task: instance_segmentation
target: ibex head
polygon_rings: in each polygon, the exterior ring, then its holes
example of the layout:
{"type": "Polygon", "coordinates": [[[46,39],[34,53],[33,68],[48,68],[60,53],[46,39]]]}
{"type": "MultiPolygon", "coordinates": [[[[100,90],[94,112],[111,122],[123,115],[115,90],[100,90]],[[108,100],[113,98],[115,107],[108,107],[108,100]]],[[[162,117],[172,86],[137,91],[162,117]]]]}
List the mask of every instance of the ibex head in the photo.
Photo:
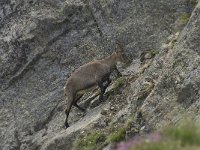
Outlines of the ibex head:
{"type": "Polygon", "coordinates": [[[116,42],[116,50],[115,50],[117,61],[127,64],[129,61],[129,60],[125,53],[123,47],[125,46],[122,45],[122,41],[121,43],[118,39],[116,42]]]}

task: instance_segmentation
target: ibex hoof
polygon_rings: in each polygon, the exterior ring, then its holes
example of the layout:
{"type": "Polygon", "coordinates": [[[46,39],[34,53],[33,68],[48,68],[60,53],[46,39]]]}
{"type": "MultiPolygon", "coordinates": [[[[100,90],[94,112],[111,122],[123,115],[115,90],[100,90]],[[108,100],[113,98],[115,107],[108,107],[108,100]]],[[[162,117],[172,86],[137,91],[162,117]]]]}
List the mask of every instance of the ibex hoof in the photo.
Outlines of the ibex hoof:
{"type": "Polygon", "coordinates": [[[80,110],[84,113],[86,113],[86,109],[84,109],[80,110]]]}
{"type": "Polygon", "coordinates": [[[69,125],[68,123],[65,123],[65,127],[66,129],[70,126],[69,125]]]}
{"type": "Polygon", "coordinates": [[[104,100],[103,96],[99,98],[99,102],[103,102],[104,100]]]}
{"type": "Polygon", "coordinates": [[[119,72],[118,77],[122,77],[122,74],[120,73],[119,72]]]}

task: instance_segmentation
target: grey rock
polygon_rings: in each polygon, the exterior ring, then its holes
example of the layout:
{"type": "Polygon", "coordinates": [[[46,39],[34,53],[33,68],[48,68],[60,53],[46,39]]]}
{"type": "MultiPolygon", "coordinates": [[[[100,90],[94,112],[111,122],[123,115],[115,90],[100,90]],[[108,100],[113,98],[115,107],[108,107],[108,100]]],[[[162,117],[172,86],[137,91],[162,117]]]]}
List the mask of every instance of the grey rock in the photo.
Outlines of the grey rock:
{"type": "MultiPolygon", "coordinates": [[[[124,120],[137,109],[141,108],[143,116],[148,124],[154,128],[158,128],[184,118],[182,114],[192,114],[196,121],[200,119],[199,112],[200,87],[199,80],[200,69],[199,44],[200,39],[199,30],[199,21],[200,3],[196,7],[188,0],[156,0],[152,1],[138,0],[126,0],[122,1],[116,0],[109,1],[97,0],[86,1],[76,0],[46,0],[42,1],[34,0],[13,0],[11,1],[1,0],[0,5],[0,125],[0,149],[6,150],[17,149],[25,150],[34,149],[71,149],[74,139],[84,130],[89,130],[104,117],[101,113],[102,108],[108,107],[109,101],[107,100],[100,105],[94,100],[94,106],[87,110],[85,116],[77,114],[81,112],[73,107],[69,119],[71,127],[65,130],[63,126],[65,117],[64,111],[65,107],[65,98],[63,94],[63,87],[67,78],[73,70],[81,65],[94,59],[98,59],[111,53],[115,46],[115,40],[119,39],[124,43],[126,52],[130,60],[134,60],[130,66],[123,70],[122,74],[130,79],[125,87],[120,89],[118,94],[110,92],[116,102],[116,107],[117,112],[113,113],[110,117],[113,122],[124,120]],[[148,50],[157,50],[160,52],[153,58],[148,57],[148,62],[143,67],[138,60],[141,53],[148,50]],[[169,36],[174,35],[178,30],[180,34],[170,48],[162,49],[162,45],[170,40],[169,36]],[[184,24],[181,19],[183,14],[191,15],[187,24],[184,24]]],[[[87,108],[91,102],[90,94],[85,96],[83,101],[79,103],[87,108]]]]}

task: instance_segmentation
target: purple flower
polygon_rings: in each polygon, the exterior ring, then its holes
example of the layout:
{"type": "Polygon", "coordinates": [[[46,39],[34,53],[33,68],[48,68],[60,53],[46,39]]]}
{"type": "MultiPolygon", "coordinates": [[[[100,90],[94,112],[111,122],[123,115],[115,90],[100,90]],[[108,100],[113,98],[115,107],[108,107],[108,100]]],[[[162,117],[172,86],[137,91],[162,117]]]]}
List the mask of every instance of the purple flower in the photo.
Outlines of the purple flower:
{"type": "Polygon", "coordinates": [[[118,144],[117,143],[117,147],[116,150],[127,150],[131,147],[133,147],[137,145],[142,143],[143,142],[157,142],[161,140],[161,135],[158,133],[152,133],[150,134],[149,134],[141,136],[135,136],[133,139],[126,142],[122,142],[118,144]]]}

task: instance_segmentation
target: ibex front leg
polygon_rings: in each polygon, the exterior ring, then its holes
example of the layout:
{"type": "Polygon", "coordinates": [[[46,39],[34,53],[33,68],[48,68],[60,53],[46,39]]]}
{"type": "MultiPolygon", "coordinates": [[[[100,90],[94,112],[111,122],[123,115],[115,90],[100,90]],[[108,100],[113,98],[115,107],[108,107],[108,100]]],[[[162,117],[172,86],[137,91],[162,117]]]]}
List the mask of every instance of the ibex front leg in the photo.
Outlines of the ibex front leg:
{"type": "Polygon", "coordinates": [[[106,83],[104,87],[106,89],[109,85],[111,82],[111,80],[109,76],[108,75],[106,82],[106,83]]]}
{"type": "Polygon", "coordinates": [[[99,101],[101,101],[102,103],[103,99],[103,94],[105,93],[106,87],[103,86],[103,82],[99,82],[98,85],[100,89],[101,92],[99,97],[99,101]]]}
{"type": "Polygon", "coordinates": [[[120,71],[118,70],[116,66],[113,68],[116,73],[117,73],[117,77],[122,77],[122,75],[120,71]]]}

